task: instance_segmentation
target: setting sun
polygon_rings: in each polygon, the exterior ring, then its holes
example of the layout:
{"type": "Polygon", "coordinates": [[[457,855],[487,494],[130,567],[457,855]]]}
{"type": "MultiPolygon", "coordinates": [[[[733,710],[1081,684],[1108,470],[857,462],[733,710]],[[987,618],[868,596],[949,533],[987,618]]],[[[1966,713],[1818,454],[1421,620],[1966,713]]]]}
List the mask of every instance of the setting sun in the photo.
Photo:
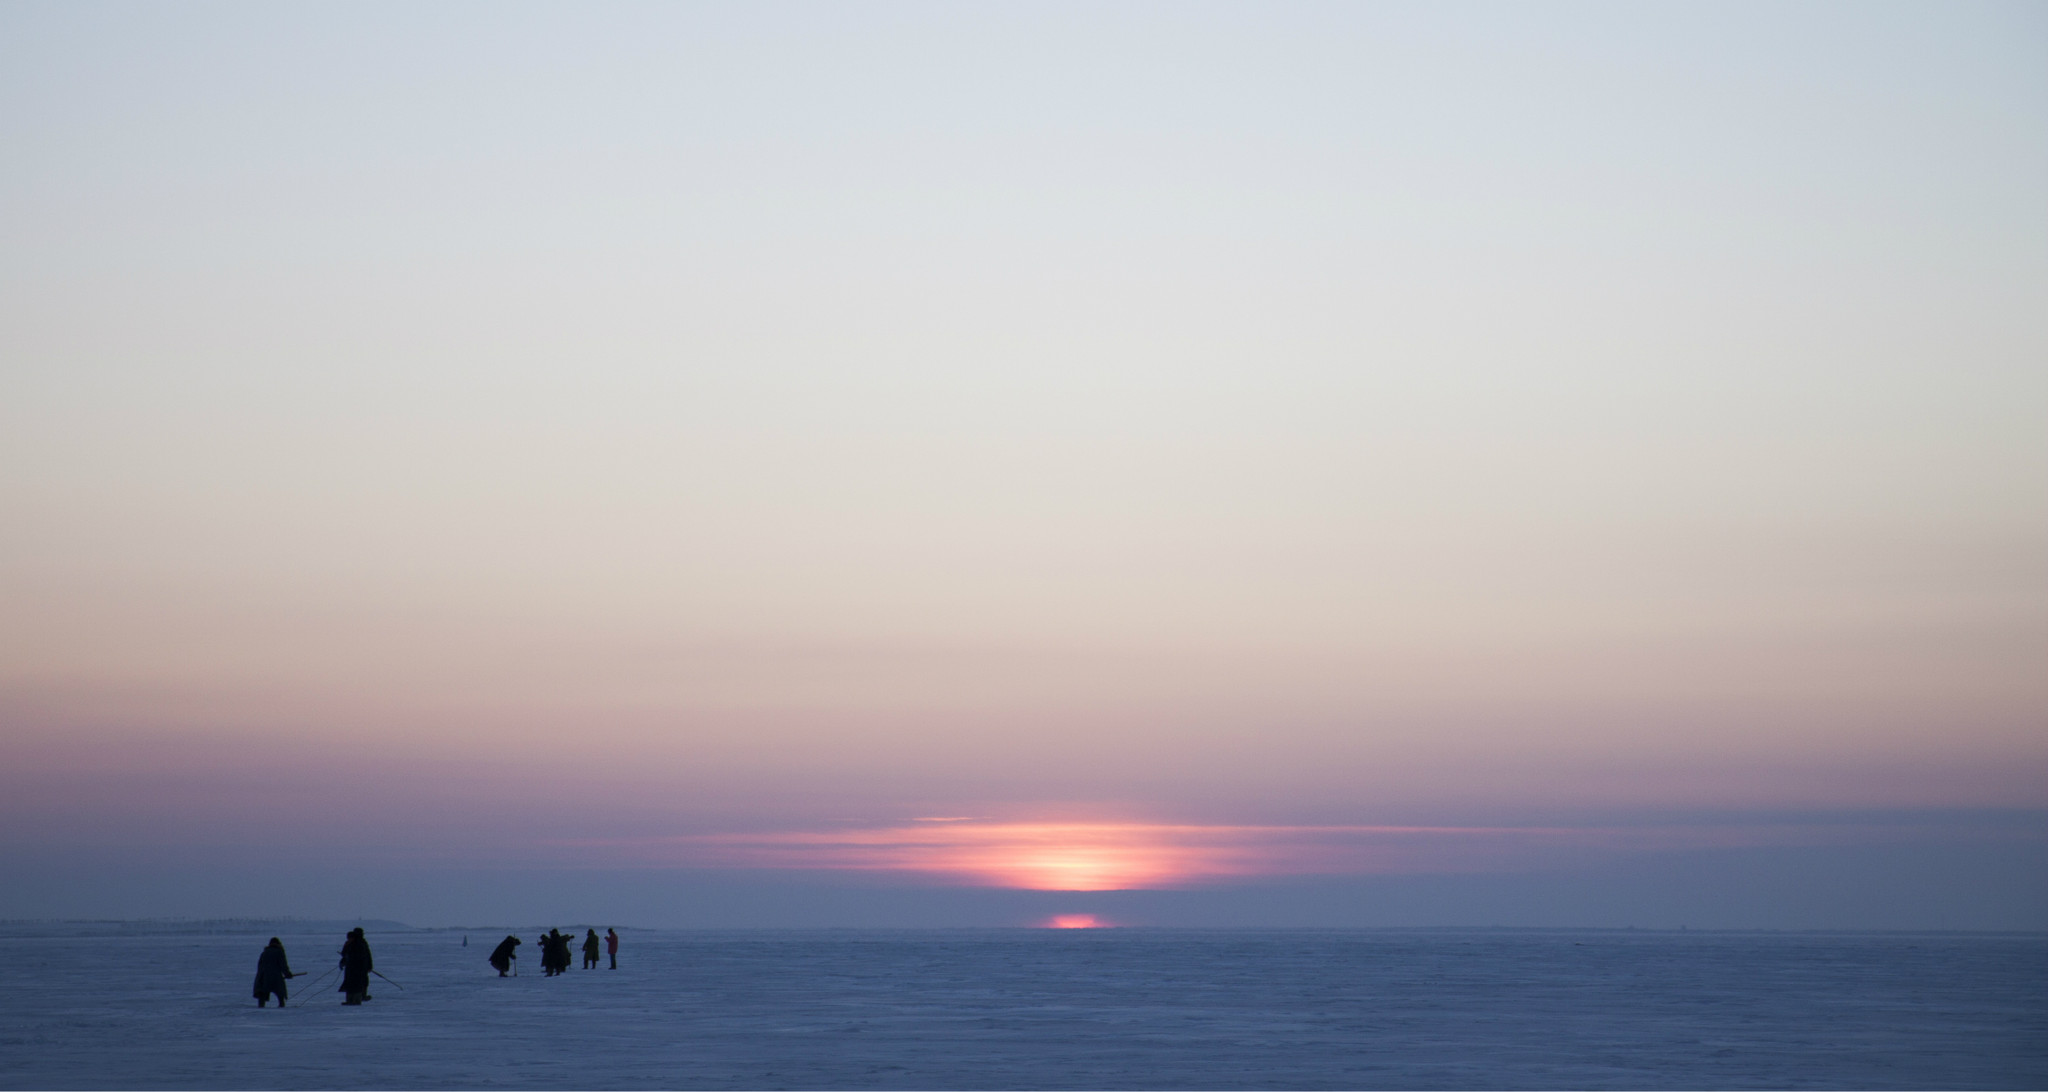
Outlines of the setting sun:
{"type": "Polygon", "coordinates": [[[1794,824],[1666,826],[1651,830],[1581,827],[1263,826],[1150,824],[1125,822],[985,822],[949,817],[913,820],[909,825],[631,839],[552,840],[546,844],[584,850],[597,848],[670,865],[903,872],[969,885],[1044,891],[1100,891],[1165,888],[1265,876],[1467,872],[1519,866],[1536,859],[1557,863],[1648,851],[1801,844],[1841,834],[1794,824]]]}
{"type": "Polygon", "coordinates": [[[816,867],[927,873],[979,885],[1035,890],[1098,891],[1155,888],[1257,871],[1252,860],[1261,851],[1245,837],[1252,828],[1215,828],[1119,823],[981,823],[957,820],[898,827],[773,833],[675,839],[663,843],[668,851],[706,862],[757,867],[816,867]]]}
{"type": "Polygon", "coordinates": [[[1040,927],[1055,929],[1092,929],[1113,927],[1111,923],[1103,921],[1093,914],[1062,914],[1049,919],[1040,927]]]}

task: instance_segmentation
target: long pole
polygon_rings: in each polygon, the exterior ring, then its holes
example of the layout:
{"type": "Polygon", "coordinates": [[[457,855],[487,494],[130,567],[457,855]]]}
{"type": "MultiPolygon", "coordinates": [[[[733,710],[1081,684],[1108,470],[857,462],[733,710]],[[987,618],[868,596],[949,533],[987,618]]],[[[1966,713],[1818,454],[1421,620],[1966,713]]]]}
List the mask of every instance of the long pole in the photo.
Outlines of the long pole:
{"type": "Polygon", "coordinates": [[[382,972],[377,972],[372,969],[370,973],[374,974],[402,990],[406,989],[401,984],[397,983],[381,973],[382,972]]]}

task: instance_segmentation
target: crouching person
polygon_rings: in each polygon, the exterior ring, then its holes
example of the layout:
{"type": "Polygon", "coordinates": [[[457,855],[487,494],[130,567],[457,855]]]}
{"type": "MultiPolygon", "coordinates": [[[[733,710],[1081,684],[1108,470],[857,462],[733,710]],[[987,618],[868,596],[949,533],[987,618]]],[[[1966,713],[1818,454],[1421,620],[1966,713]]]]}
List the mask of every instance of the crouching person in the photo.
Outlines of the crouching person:
{"type": "Polygon", "coordinates": [[[501,977],[505,977],[513,961],[517,959],[516,948],[523,943],[518,937],[508,935],[496,948],[488,959],[489,964],[496,969],[501,977]]]}

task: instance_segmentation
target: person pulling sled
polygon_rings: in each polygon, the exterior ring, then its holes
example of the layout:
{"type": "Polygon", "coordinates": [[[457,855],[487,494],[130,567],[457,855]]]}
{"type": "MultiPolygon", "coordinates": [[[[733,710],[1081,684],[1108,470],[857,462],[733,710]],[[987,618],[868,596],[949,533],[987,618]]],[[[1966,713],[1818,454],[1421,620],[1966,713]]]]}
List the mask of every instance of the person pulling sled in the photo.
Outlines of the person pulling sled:
{"type": "Polygon", "coordinates": [[[266,1007],[269,997],[275,994],[279,1008],[285,1007],[288,993],[287,980],[296,976],[290,969],[285,950],[279,938],[273,936],[260,954],[253,987],[254,996],[258,1001],[259,1007],[266,1007]]]}
{"type": "Polygon", "coordinates": [[[342,979],[337,991],[345,993],[344,1005],[360,1005],[371,998],[368,992],[368,979],[373,969],[373,958],[362,928],[358,927],[350,931],[341,951],[339,967],[342,971],[342,979]]]}

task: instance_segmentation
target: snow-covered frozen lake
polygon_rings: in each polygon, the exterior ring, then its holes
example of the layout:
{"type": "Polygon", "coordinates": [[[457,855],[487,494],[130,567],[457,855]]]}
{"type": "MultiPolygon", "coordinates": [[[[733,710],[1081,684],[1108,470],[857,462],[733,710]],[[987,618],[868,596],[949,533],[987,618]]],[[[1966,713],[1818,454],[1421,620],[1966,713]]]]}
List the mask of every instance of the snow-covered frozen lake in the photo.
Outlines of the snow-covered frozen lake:
{"type": "MultiPolygon", "coordinates": [[[[1406,932],[950,931],[624,933],[620,968],[539,977],[529,928],[520,978],[500,979],[484,964],[497,933],[403,932],[369,933],[379,968],[406,988],[378,982],[365,1007],[341,1008],[332,979],[283,1010],[255,1008],[249,989],[263,936],[11,936],[0,987],[0,1085],[9,1088],[571,1087],[576,1088],[1730,1088],[1757,1087],[2048,1088],[2048,936],[1406,932]]],[[[284,935],[295,970],[331,967],[340,934],[284,935]]]]}

